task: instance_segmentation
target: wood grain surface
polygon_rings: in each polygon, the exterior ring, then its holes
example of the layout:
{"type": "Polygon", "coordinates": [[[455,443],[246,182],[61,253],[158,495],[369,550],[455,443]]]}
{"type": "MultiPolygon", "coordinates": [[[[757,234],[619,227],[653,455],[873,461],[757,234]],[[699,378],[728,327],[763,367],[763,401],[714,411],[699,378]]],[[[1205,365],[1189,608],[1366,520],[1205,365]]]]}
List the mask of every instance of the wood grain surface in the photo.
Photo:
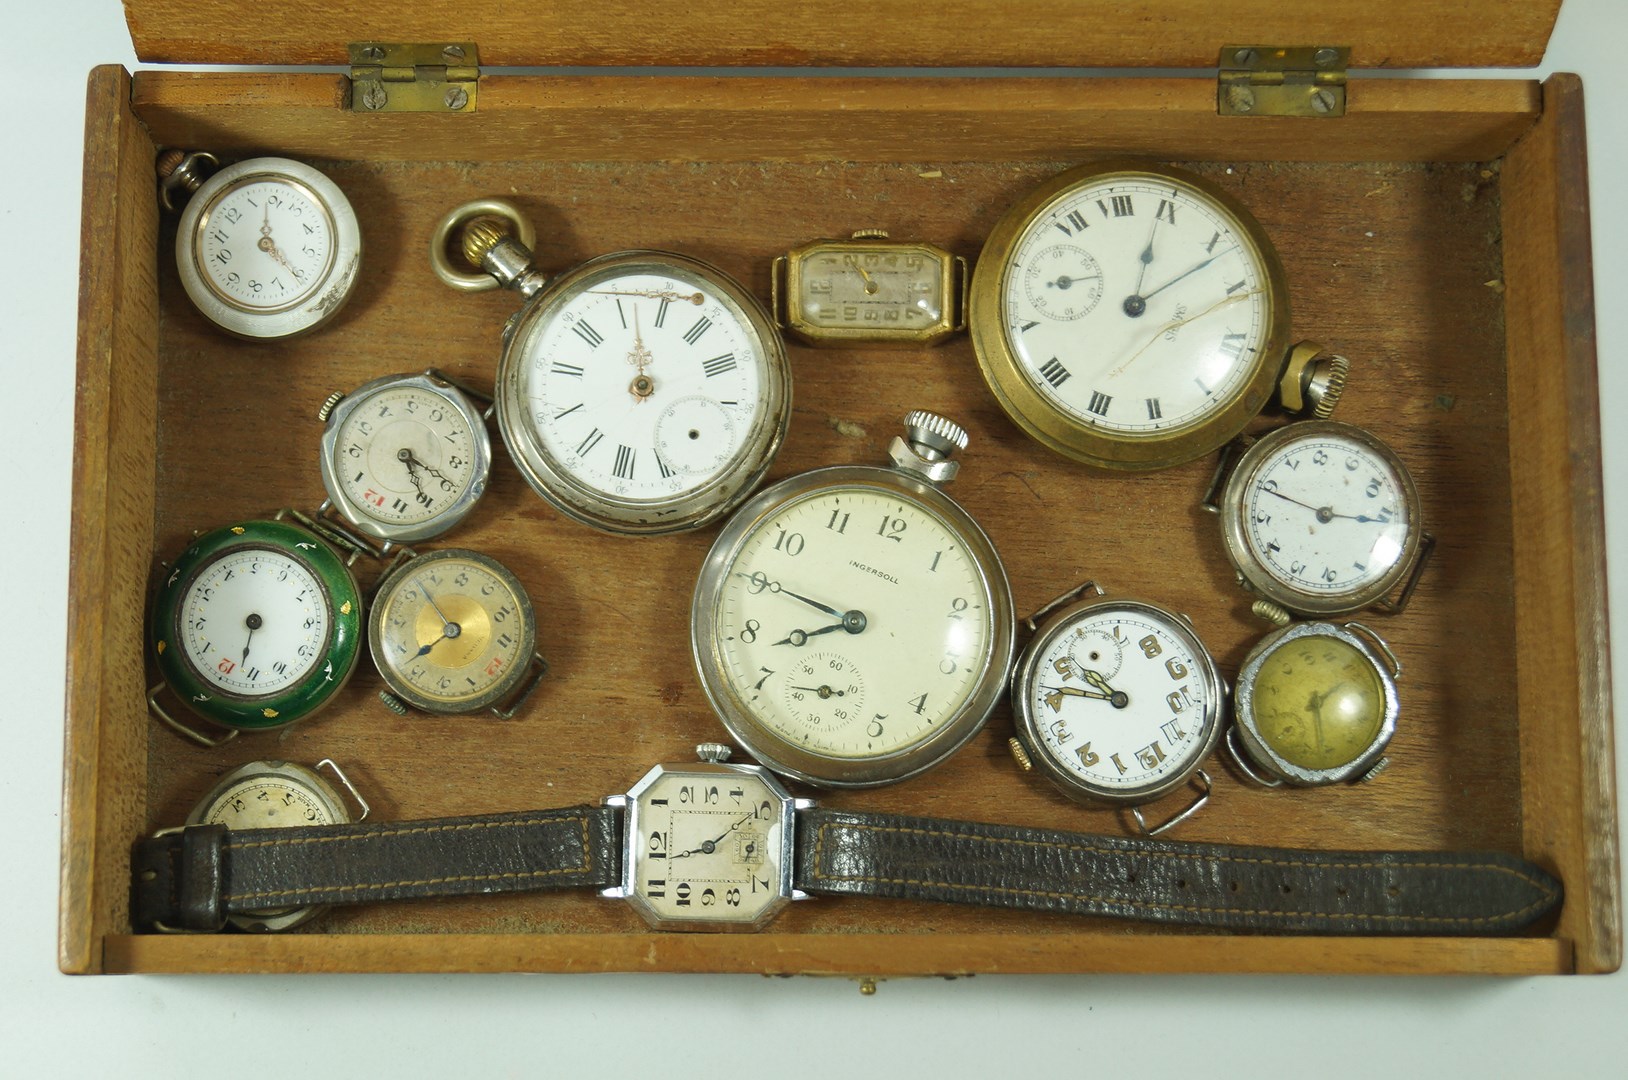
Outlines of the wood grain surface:
{"type": "MultiPolygon", "coordinates": [[[[1500,160],[1248,162],[1226,165],[1188,157],[1163,138],[1149,142],[1239,196],[1275,238],[1288,272],[1296,330],[1351,357],[1352,383],[1337,415],[1390,441],[1413,471],[1439,549],[1406,615],[1371,618],[1404,662],[1403,711],[1388,770],[1370,785],[1306,791],[1259,791],[1212,761],[1213,802],[1177,834],[1183,839],[1328,848],[1488,848],[1527,853],[1573,877],[1599,869],[1598,846],[1550,839],[1587,833],[1599,797],[1563,788],[1541,801],[1522,788],[1538,716],[1520,697],[1517,629],[1547,597],[1519,589],[1511,488],[1558,480],[1554,457],[1511,452],[1511,393],[1531,372],[1506,369],[1505,324],[1519,318],[1503,269],[1506,224],[1544,202],[1542,184],[1506,185],[1500,160]]],[[[172,265],[173,221],[156,233],[156,502],[150,527],[108,571],[135,560],[149,586],[194,530],[321,501],[316,410],[329,391],[432,365],[489,386],[514,296],[453,294],[431,276],[424,250],[436,217],[465,199],[503,194],[534,216],[545,271],[624,247],[673,249],[714,262],[766,300],[770,259],[797,243],[872,226],[935,242],[973,260],[990,225],[1025,190],[1070,164],[1123,146],[1085,143],[1057,156],[1002,154],[980,137],[957,144],[967,157],[938,158],[936,133],[902,130],[895,159],[759,160],[668,161],[660,132],[605,144],[613,160],[565,161],[519,146],[516,157],[380,160],[373,145],[318,161],[355,203],[366,243],[363,287],[333,325],[315,336],[277,344],[239,342],[216,333],[187,303],[172,265]]],[[[551,676],[517,721],[392,715],[375,700],[382,683],[365,662],[332,709],[295,727],[206,751],[145,720],[125,677],[109,700],[71,702],[70,728],[101,724],[146,737],[145,776],[114,760],[82,776],[122,794],[121,842],[181,819],[219,774],[251,759],[339,760],[385,819],[563,806],[626,790],[653,762],[685,759],[695,743],[725,735],[701,693],[688,653],[688,598],[712,532],[638,541],[602,535],[559,516],[526,487],[500,449],[491,489],[468,523],[443,541],[488,552],[514,570],[534,599],[551,676]]],[[[113,969],[526,969],[643,968],[757,970],[943,971],[931,942],[941,936],[956,970],[1166,970],[1184,967],[1161,938],[1197,941],[1193,969],[1253,971],[1234,940],[1095,920],[884,901],[818,900],[792,906],[768,936],[724,946],[651,934],[629,908],[588,895],[540,894],[353,908],[280,940],[111,938],[113,969]],[[853,948],[817,944],[828,935],[862,935],[853,948]],[[994,960],[1004,940],[1021,943],[1011,964],[994,960]],[[400,935],[433,934],[437,944],[398,946],[400,935]]],[[[972,440],[951,492],[987,529],[1007,564],[1021,617],[1083,579],[1189,613],[1229,678],[1259,634],[1222,554],[1216,518],[1199,510],[1210,461],[1140,477],[1108,476],[1059,459],[1024,438],[993,403],[963,335],[934,350],[792,350],[796,403],[789,437],[770,480],[824,464],[880,462],[907,409],[934,408],[965,424],[972,440]]],[[[1125,828],[1115,811],[1080,807],[1016,770],[1005,751],[1011,716],[1003,704],[977,739],[937,771],[893,788],[818,796],[828,805],[1103,832],[1125,828]]],[[[1615,933],[1589,906],[1615,900],[1584,888],[1584,911],[1523,941],[1434,943],[1406,961],[1409,943],[1297,939],[1265,945],[1259,963],[1272,970],[1569,970],[1572,940],[1615,933]]],[[[138,82],[138,109],[160,143],[212,129],[190,78],[138,82]]],[[[1536,91],[1526,84],[1465,126],[1485,132],[1530,128],[1536,91]]],[[[104,671],[138,665],[142,642],[133,625],[106,635],[104,671]]],[[[1576,594],[1550,605],[1546,620],[1603,613],[1603,598],[1575,579],[1576,594]]],[[[1577,504],[1598,512],[1598,463],[1582,447],[1564,475],[1587,480],[1577,504]]],[[[247,151],[257,99],[245,92],[219,126],[247,151]]],[[[1286,156],[1328,157],[1319,125],[1302,126],[1286,156]]],[[[1573,404],[1563,396],[1544,405],[1539,430],[1571,430],[1573,404]]],[[[1570,752],[1602,719],[1586,712],[1552,736],[1570,752]]],[[[116,876],[124,854],[102,836],[94,862],[116,876]]],[[[563,140],[587,140],[587,113],[572,113],[563,140]]],[[[1548,353],[1510,349],[1509,364],[1553,363],[1548,353]]],[[[280,90],[266,102],[268,123],[292,114],[280,90]]],[[[1172,127],[1220,130],[1183,109],[1172,127]]],[[[448,152],[457,142],[443,131],[430,148],[448,152]]],[[[102,916],[96,935],[129,929],[102,916]]],[[[334,118],[308,104],[313,129],[334,118]]]]}
{"type": "Polygon", "coordinates": [[[1561,0],[1422,0],[1361,3],[1315,0],[1289,5],[1273,0],[1237,0],[1221,6],[1202,0],[1031,0],[1019,16],[996,0],[871,9],[841,8],[795,0],[736,0],[728,5],[542,0],[522,5],[491,0],[395,5],[384,16],[371,8],[322,0],[282,0],[273,15],[242,0],[125,0],[136,55],[144,62],[312,64],[347,64],[347,43],[379,40],[414,42],[474,41],[485,65],[970,66],[1213,67],[1223,44],[1351,46],[1354,67],[1408,67],[1531,65],[1541,61],[1561,0]]]}

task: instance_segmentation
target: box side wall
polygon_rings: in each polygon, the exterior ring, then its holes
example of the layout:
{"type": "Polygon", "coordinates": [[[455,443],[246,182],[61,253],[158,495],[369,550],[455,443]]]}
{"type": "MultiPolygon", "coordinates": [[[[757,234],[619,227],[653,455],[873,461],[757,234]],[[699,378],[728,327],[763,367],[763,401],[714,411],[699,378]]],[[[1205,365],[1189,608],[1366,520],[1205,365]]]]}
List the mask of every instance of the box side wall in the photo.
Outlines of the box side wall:
{"type": "Polygon", "coordinates": [[[1511,479],[1515,529],[1516,636],[1521,729],[1525,847],[1528,857],[1553,861],[1568,890],[1559,931],[1576,940],[1579,971],[1614,972],[1622,961],[1603,507],[1586,154],[1581,82],[1574,76],[1556,75],[1545,84],[1545,116],[1505,159],[1503,211],[1511,447],[1511,479]]]}
{"type": "Polygon", "coordinates": [[[155,501],[155,446],[157,415],[157,222],[152,143],[129,107],[130,78],[122,68],[108,65],[91,72],[88,90],[84,183],[71,532],[59,964],[67,973],[99,970],[103,936],[127,928],[128,845],[145,823],[147,720],[139,704],[144,700],[142,637],[155,501]]]}

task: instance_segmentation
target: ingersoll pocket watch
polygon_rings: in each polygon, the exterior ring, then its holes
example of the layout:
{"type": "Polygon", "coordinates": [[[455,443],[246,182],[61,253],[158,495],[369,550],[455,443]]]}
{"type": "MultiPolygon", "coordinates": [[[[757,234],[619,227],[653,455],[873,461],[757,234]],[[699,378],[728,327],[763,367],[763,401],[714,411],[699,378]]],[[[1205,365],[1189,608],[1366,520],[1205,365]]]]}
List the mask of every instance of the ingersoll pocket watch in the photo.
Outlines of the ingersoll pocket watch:
{"type": "Polygon", "coordinates": [[[497,561],[475,551],[442,548],[402,563],[381,582],[373,598],[369,626],[369,646],[374,662],[389,688],[380,698],[394,711],[405,714],[407,706],[438,714],[461,714],[489,710],[500,719],[512,719],[547,671],[547,664],[535,650],[536,629],[532,603],[518,579],[497,561]]]}
{"type": "Polygon", "coordinates": [[[175,251],[180,280],[190,300],[204,316],[234,336],[259,339],[284,338],[314,330],[335,317],[357,285],[362,245],[357,216],[342,191],[326,175],[304,163],[277,157],[252,158],[223,168],[205,180],[201,176],[214,161],[213,155],[168,151],[160,158],[161,198],[167,208],[190,189],[179,219],[175,251]]]}
{"type": "Polygon", "coordinates": [[[1217,186],[1178,169],[1116,160],[1064,172],[1020,200],[992,229],[973,275],[968,322],[980,369],[1001,406],[1022,430],[1058,454],[1108,470],[1154,470],[1196,459],[1231,439],[1276,396],[1285,410],[1327,416],[1343,388],[1348,362],[1308,342],[1289,348],[1289,301],[1282,264],[1266,233],[1240,202],[1217,186]]]}
{"type": "Polygon", "coordinates": [[[251,520],[199,534],[169,568],[156,593],[149,622],[149,644],[162,680],[148,692],[149,709],[156,718],[192,740],[211,747],[240,733],[276,729],[306,717],[328,703],[349,679],[362,646],[362,597],[347,562],[314,531],[285,520],[251,520]],[[177,719],[159,700],[166,688],[197,717],[226,731],[223,737],[213,737],[177,719]]]}
{"type": "Polygon", "coordinates": [[[1201,765],[1215,749],[1221,733],[1224,686],[1211,656],[1186,617],[1140,600],[1104,598],[1102,589],[1089,581],[1045,606],[1025,623],[1033,634],[1013,670],[1012,697],[1016,734],[1011,743],[1012,754],[1022,770],[1036,769],[1066,796],[1081,802],[1101,802],[1128,807],[1139,829],[1153,836],[1187,819],[1207,802],[1211,784],[1201,765]],[[1158,826],[1149,827],[1140,809],[1191,782],[1200,794],[1184,810],[1158,826]]]}
{"type": "Polygon", "coordinates": [[[219,931],[245,911],[321,899],[337,904],[593,887],[604,897],[623,899],[658,931],[752,931],[767,925],[787,904],[822,894],[944,902],[1213,927],[1324,934],[1480,934],[1517,929],[1543,916],[1561,901],[1561,885],[1540,868],[1508,854],[1483,852],[1324,852],[1162,841],[828,808],[790,796],[767,769],[726,763],[728,746],[703,743],[699,762],[656,765],[628,791],[592,805],[406,822],[317,825],[298,830],[189,825],[141,840],[133,853],[132,924],[139,930],[219,931]]]}
{"type": "Polygon", "coordinates": [[[772,770],[821,786],[861,788],[907,779],[939,763],[977,734],[1001,695],[1014,646],[1014,618],[1008,579],[994,547],[977,523],[940,489],[960,467],[950,456],[966,446],[966,432],[948,419],[917,410],[905,418],[906,436],[891,443],[891,467],[839,466],[818,469],[780,481],[756,495],[726,524],[702,565],[690,617],[693,655],[706,695],[738,742],[772,770]]]}
{"type": "MultiPolygon", "coordinates": [[[[365,820],[370,811],[367,803],[336,763],[325,758],[314,769],[292,762],[265,760],[249,762],[229,772],[198,802],[186,819],[186,825],[217,825],[232,829],[279,829],[341,824],[365,820]],[[320,774],[326,767],[350,794],[362,813],[353,818],[340,793],[320,774]]],[[[247,910],[229,916],[226,922],[243,930],[269,932],[289,929],[309,921],[326,909],[321,905],[307,904],[247,910]]]]}
{"type": "Polygon", "coordinates": [[[317,415],[325,424],[319,466],[328,498],[318,515],[332,507],[352,526],[373,538],[394,543],[409,543],[439,536],[465,520],[486,489],[492,458],[484,411],[471,400],[472,391],[433,369],[419,374],[392,375],[373,380],[348,394],[336,391],[325,400],[317,415]]]}
{"type": "Polygon", "coordinates": [[[490,198],[458,207],[441,219],[431,244],[431,262],[444,283],[466,291],[507,286],[527,299],[506,327],[495,392],[500,432],[519,469],[533,489],[562,513],[605,531],[629,534],[667,533],[697,528],[720,517],[747,497],[765,473],[783,440],[790,413],[790,373],[783,344],[761,304],[739,284],[710,264],[669,252],[629,251],[604,255],[547,280],[531,263],[535,236],[529,223],[511,203],[490,198]]]}
{"type": "Polygon", "coordinates": [[[1240,670],[1235,687],[1235,721],[1226,738],[1227,754],[1246,777],[1265,786],[1314,786],[1371,780],[1389,762],[1383,754],[1394,733],[1399,713],[1398,681],[1403,669],[1382,637],[1361,623],[1294,622],[1272,631],[1252,648],[1240,670]]]}
{"type": "Polygon", "coordinates": [[[932,345],[965,328],[965,290],[969,277],[965,260],[929,243],[892,241],[884,230],[857,230],[850,239],[821,239],[807,243],[774,260],[771,278],[771,308],[787,329],[806,343],[822,347],[841,347],[856,342],[892,345],[932,345]]]}
{"type": "Polygon", "coordinates": [[[1394,614],[1406,608],[1435,542],[1423,529],[1419,495],[1405,464],[1389,447],[1366,430],[1336,421],[1293,422],[1271,431],[1243,449],[1236,446],[1224,453],[1203,506],[1220,514],[1223,544],[1242,587],[1290,612],[1319,616],[1344,614],[1375,606],[1394,614]],[[1403,587],[1395,600],[1387,598],[1399,584],[1403,587]]]}

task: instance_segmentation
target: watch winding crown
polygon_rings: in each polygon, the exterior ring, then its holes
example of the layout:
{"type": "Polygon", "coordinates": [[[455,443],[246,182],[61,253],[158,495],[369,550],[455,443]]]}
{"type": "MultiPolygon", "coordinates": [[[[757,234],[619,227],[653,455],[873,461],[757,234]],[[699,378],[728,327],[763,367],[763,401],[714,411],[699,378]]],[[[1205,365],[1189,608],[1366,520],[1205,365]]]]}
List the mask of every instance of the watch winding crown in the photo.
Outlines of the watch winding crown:
{"type": "Polygon", "coordinates": [[[1326,419],[1332,412],[1344,391],[1350,366],[1348,358],[1337,354],[1331,354],[1313,366],[1306,392],[1307,399],[1312,403],[1312,415],[1318,419],[1326,419]]]}
{"type": "Polygon", "coordinates": [[[326,422],[331,414],[333,409],[347,394],[342,391],[336,391],[329,394],[319,408],[317,418],[322,422],[326,422]]]}
{"type": "Polygon", "coordinates": [[[697,745],[696,753],[699,760],[709,763],[722,763],[727,761],[732,753],[732,748],[726,744],[714,742],[708,742],[697,745]]]}
{"type": "Polygon", "coordinates": [[[939,415],[923,410],[914,410],[905,417],[906,436],[895,438],[890,448],[890,456],[896,468],[915,473],[936,484],[946,483],[955,477],[960,463],[950,460],[953,454],[965,449],[968,443],[968,433],[957,423],[939,415]]]}
{"type": "Polygon", "coordinates": [[[481,267],[485,256],[503,241],[512,237],[512,231],[506,221],[496,216],[483,216],[471,220],[464,225],[459,241],[459,251],[472,267],[481,267]]]}
{"type": "Polygon", "coordinates": [[[875,239],[889,239],[889,233],[886,229],[872,228],[856,229],[852,235],[852,239],[856,240],[875,239]]]}

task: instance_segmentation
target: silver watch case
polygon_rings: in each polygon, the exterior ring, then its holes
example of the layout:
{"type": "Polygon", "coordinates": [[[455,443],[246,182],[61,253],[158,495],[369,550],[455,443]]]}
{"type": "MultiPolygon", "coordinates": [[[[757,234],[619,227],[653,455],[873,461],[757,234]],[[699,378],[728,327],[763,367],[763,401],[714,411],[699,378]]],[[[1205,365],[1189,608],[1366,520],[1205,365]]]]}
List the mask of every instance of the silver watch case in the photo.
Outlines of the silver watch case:
{"type": "Polygon", "coordinates": [[[1141,600],[1093,595],[1053,611],[1037,628],[1014,667],[1011,697],[1015,728],[1034,768],[1066,796],[1078,802],[1140,807],[1183,787],[1215,751],[1223,730],[1221,710],[1226,688],[1210,653],[1185,615],[1141,600]],[[1052,642],[1077,620],[1104,609],[1129,610],[1145,613],[1167,622],[1189,639],[1188,643],[1199,662],[1199,676],[1205,688],[1206,702],[1201,718],[1206,729],[1185,768],[1153,784],[1131,790],[1103,788],[1085,782],[1055,761],[1040,733],[1041,722],[1032,705],[1039,664],[1052,642]]]}
{"type": "Polygon", "coordinates": [[[723,271],[700,260],[665,251],[631,250],[596,257],[550,280],[505,326],[503,354],[498,369],[495,395],[500,433],[519,471],[536,493],[566,516],[606,532],[634,535],[652,535],[693,530],[712,523],[744,501],[763,478],[784,440],[791,413],[791,374],[784,343],[761,303],[723,271]],[[583,485],[547,449],[533,431],[524,385],[529,344],[558,312],[590,285],[607,276],[643,271],[667,275],[679,280],[700,279],[755,333],[763,358],[761,395],[746,437],[732,461],[709,482],[689,492],[661,499],[628,499],[583,485]]]}
{"type": "Polygon", "coordinates": [[[1296,421],[1273,430],[1257,439],[1235,464],[1227,478],[1220,501],[1223,546],[1236,571],[1238,582],[1247,590],[1276,603],[1291,613],[1313,616],[1332,616],[1352,613],[1379,603],[1405,578],[1418,557],[1424,532],[1420,497],[1409,470],[1391,448],[1363,428],[1333,420],[1296,421]],[[1251,550],[1246,534],[1245,499],[1253,474],[1262,461],[1288,442],[1334,434],[1362,444],[1385,461],[1399,478],[1410,527],[1397,561],[1384,575],[1359,588],[1336,593],[1312,593],[1282,582],[1251,550]]]}
{"type": "Polygon", "coordinates": [[[180,279],[189,298],[202,314],[224,330],[240,337],[264,340],[288,338],[317,329],[335,317],[349,299],[357,283],[362,247],[360,228],[353,208],[340,188],[324,174],[309,165],[286,158],[262,157],[242,161],[214,173],[189,199],[180,216],[176,237],[175,255],[180,279]],[[293,184],[325,212],[334,242],[322,281],[293,303],[277,309],[248,309],[220,296],[197,265],[196,241],[208,229],[211,211],[228,190],[263,178],[273,178],[293,184]]]}
{"type": "MultiPolygon", "coordinates": [[[[342,797],[316,770],[296,763],[276,760],[257,760],[240,766],[222,777],[192,809],[185,821],[186,826],[204,824],[211,810],[229,790],[245,782],[264,776],[279,777],[308,790],[329,816],[329,820],[313,824],[350,824],[353,819],[342,797]]],[[[227,916],[227,921],[240,929],[255,932],[278,932],[306,923],[326,910],[326,905],[308,905],[239,913],[227,916]]],[[[335,773],[349,789],[350,783],[331,761],[324,761],[335,773]]],[[[359,804],[365,808],[358,795],[351,789],[359,804]]]]}
{"type": "Polygon", "coordinates": [[[813,801],[793,798],[767,769],[759,766],[700,761],[692,764],[654,766],[624,795],[608,796],[602,804],[623,809],[621,884],[601,891],[601,897],[624,899],[655,929],[722,932],[754,932],[770,922],[792,901],[808,899],[808,895],[793,886],[797,810],[812,808],[813,801]],[[675,919],[659,914],[639,892],[640,870],[650,859],[640,839],[643,834],[638,813],[639,797],[668,774],[691,774],[699,776],[750,775],[761,781],[779,801],[780,837],[776,897],[753,921],[737,923],[706,919],[675,919]]]}
{"type": "Polygon", "coordinates": [[[430,539],[448,532],[467,517],[487,489],[492,459],[491,441],[483,411],[457,386],[428,372],[413,374],[396,374],[371,380],[345,396],[330,411],[322,437],[320,467],[322,482],[332,505],[352,527],[376,539],[402,544],[430,539]],[[471,483],[447,509],[422,522],[405,525],[380,521],[356,503],[345,491],[336,469],[339,433],[349,416],[379,391],[404,386],[415,386],[444,399],[462,418],[471,432],[474,459],[471,466],[471,483]]]}
{"type": "Polygon", "coordinates": [[[1338,625],[1326,622],[1297,622],[1270,632],[1252,647],[1239,671],[1235,687],[1234,715],[1237,738],[1253,765],[1268,772],[1271,777],[1296,787],[1321,786],[1363,778],[1381,757],[1394,735],[1399,714],[1399,697],[1396,680],[1401,668],[1377,634],[1357,623],[1338,625]],[[1253,690],[1260,669],[1274,653],[1308,637],[1334,638],[1356,649],[1372,664],[1381,685],[1384,699],[1384,713],[1380,729],[1368,747],[1347,764],[1329,769],[1309,769],[1284,759],[1261,737],[1255,720],[1253,690]],[[1371,641],[1383,646],[1391,666],[1379,657],[1371,641]],[[1355,629],[1372,636],[1368,641],[1355,629]]]}
{"type": "Polygon", "coordinates": [[[980,732],[1002,696],[1015,647],[1015,615],[1009,580],[995,547],[978,523],[956,502],[937,487],[900,468],[868,466],[831,466],[792,476],[761,491],[726,524],[707,555],[699,575],[691,613],[692,658],[709,701],[732,736],[750,754],[776,772],[816,786],[832,788],[874,787],[909,779],[941,763],[980,732]],[[729,676],[717,636],[715,614],[724,582],[744,543],[766,517],[784,505],[825,488],[853,485],[883,488],[900,498],[916,500],[962,536],[976,566],[983,597],[991,616],[990,648],[970,695],[930,738],[886,755],[861,761],[813,753],[780,736],[756,718],[729,676]]]}

